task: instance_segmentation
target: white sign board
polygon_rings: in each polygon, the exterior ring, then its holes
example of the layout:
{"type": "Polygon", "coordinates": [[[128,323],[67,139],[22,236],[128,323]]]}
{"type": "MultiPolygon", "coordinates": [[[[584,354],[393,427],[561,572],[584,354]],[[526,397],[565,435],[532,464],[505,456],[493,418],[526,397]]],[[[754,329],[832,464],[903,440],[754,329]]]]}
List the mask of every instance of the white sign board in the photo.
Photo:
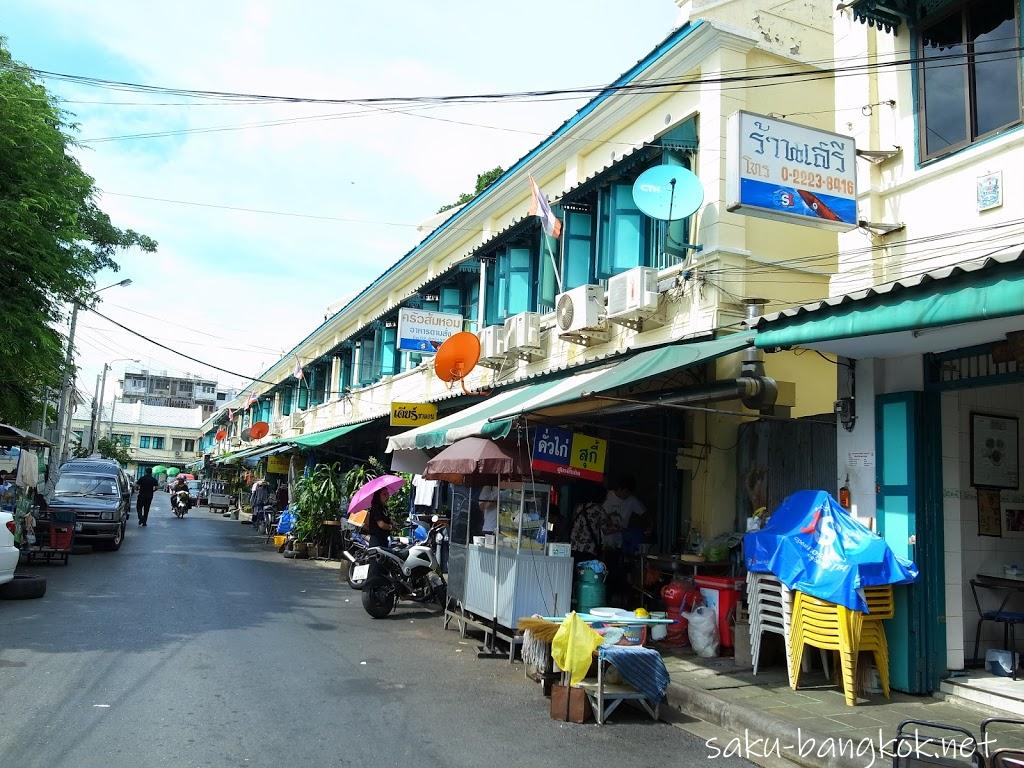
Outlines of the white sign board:
{"type": "Polygon", "coordinates": [[[399,350],[431,354],[435,353],[438,347],[449,337],[463,330],[464,319],[461,315],[406,308],[401,308],[399,312],[398,325],[398,346],[399,350]]]}
{"type": "Polygon", "coordinates": [[[727,209],[737,213],[847,232],[857,226],[856,183],[856,145],[850,137],[740,110],[729,118],[727,129],[727,209]]]}

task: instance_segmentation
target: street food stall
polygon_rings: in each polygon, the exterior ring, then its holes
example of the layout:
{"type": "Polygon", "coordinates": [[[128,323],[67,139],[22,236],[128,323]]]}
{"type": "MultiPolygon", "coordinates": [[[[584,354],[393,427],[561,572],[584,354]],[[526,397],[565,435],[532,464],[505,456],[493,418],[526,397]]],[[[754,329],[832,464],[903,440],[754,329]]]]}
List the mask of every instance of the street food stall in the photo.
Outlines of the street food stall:
{"type": "Polygon", "coordinates": [[[49,512],[44,501],[37,503],[41,498],[36,489],[42,484],[37,451],[52,446],[50,442],[39,436],[6,424],[0,424],[0,447],[10,450],[17,447],[17,463],[8,483],[0,487],[0,509],[12,513],[16,524],[15,543],[30,559],[60,560],[66,565],[72,549],[74,529],[74,513],[63,511],[49,512]]]}
{"type": "Polygon", "coordinates": [[[448,603],[445,614],[445,627],[454,620],[464,632],[466,625],[483,630],[487,634],[488,654],[493,654],[496,639],[509,643],[509,659],[514,658],[516,644],[521,641],[514,628],[519,617],[568,611],[571,598],[573,560],[566,549],[547,545],[550,485],[533,481],[528,455],[523,446],[510,442],[471,437],[456,442],[426,463],[424,478],[451,482],[451,537],[448,565],[448,603]]]}

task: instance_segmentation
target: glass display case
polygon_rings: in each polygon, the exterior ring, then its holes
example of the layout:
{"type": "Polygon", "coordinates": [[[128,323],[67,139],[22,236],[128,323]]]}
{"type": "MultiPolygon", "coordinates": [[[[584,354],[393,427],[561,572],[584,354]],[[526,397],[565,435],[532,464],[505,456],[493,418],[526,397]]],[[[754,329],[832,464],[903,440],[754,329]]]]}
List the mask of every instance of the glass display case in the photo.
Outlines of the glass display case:
{"type": "Polygon", "coordinates": [[[547,539],[550,486],[545,484],[512,483],[498,488],[498,514],[497,545],[502,548],[509,548],[519,551],[525,550],[543,552],[547,539]]]}

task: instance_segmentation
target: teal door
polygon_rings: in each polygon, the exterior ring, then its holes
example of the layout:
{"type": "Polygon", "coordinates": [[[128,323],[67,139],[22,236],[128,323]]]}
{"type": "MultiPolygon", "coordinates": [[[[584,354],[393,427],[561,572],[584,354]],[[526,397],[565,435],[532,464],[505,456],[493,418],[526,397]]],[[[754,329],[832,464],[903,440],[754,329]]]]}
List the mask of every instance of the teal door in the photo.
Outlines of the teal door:
{"type": "Polygon", "coordinates": [[[913,585],[895,587],[896,614],[886,625],[890,657],[891,684],[894,689],[915,694],[926,694],[936,689],[945,669],[944,574],[939,408],[937,394],[905,391],[876,398],[877,506],[878,531],[897,555],[915,561],[921,574],[913,585]]]}

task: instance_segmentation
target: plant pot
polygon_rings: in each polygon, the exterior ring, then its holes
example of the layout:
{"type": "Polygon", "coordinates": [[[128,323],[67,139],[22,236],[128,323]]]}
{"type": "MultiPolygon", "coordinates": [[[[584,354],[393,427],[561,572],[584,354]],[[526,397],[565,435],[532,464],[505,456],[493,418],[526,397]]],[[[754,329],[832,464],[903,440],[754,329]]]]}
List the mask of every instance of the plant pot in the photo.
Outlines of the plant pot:
{"type": "Polygon", "coordinates": [[[321,546],[316,543],[311,543],[307,545],[307,555],[310,559],[314,559],[319,557],[321,546]]]}
{"type": "Polygon", "coordinates": [[[308,543],[303,541],[296,541],[293,548],[295,552],[304,555],[308,552],[308,543]]]}

